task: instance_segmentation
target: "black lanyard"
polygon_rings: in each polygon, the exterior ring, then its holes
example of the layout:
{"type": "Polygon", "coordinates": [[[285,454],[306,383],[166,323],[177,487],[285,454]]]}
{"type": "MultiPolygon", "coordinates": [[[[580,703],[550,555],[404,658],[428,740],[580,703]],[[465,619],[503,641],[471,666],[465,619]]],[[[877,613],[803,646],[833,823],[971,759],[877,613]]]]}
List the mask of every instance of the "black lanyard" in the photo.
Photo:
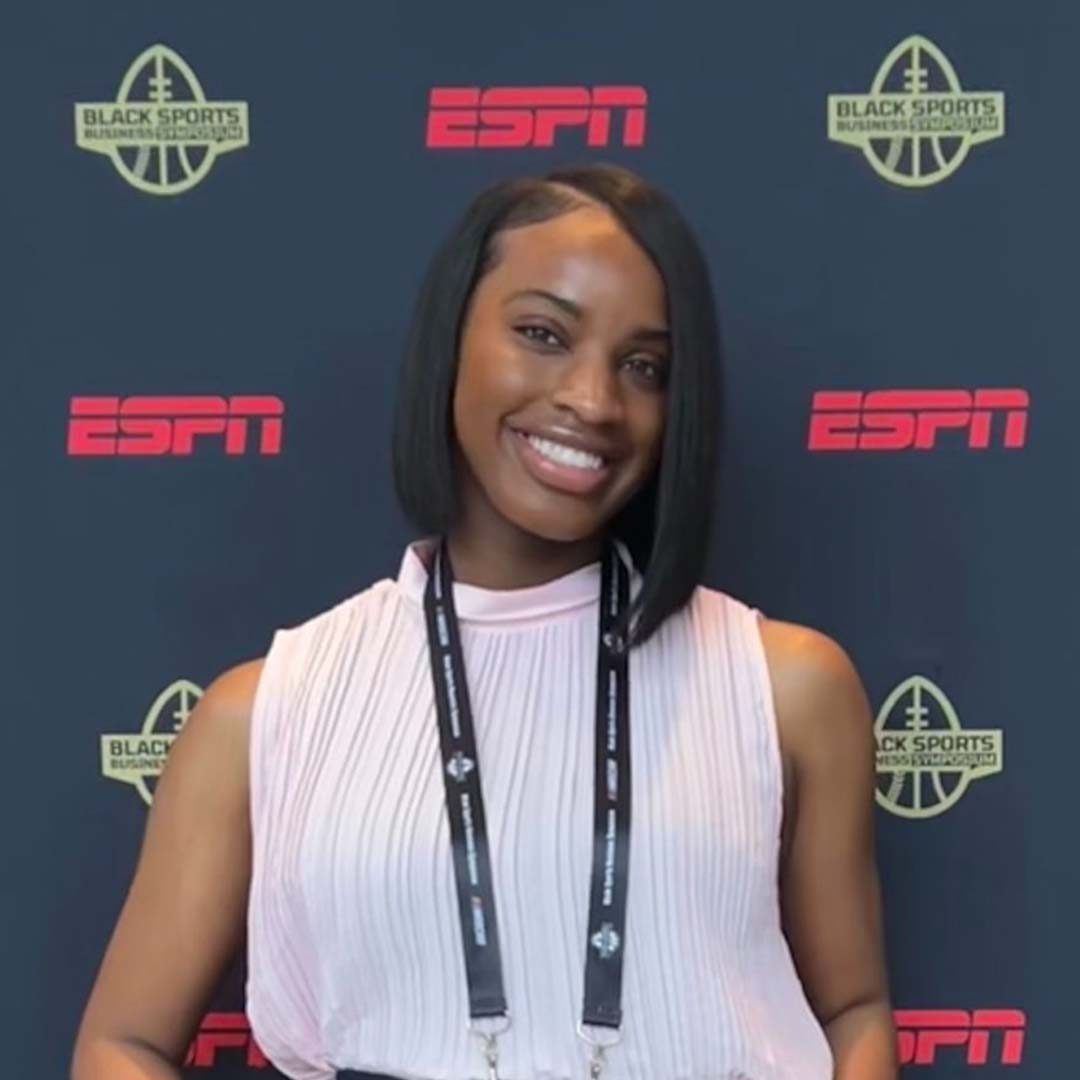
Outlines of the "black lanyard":
{"type": "MultiPolygon", "coordinates": [[[[445,539],[439,540],[425,590],[424,601],[464,955],[471,1021],[507,1015],[486,821],[472,713],[452,587],[452,575],[445,539]]],[[[628,652],[613,628],[629,601],[630,575],[613,543],[606,543],[602,563],[599,613],[595,727],[594,838],[581,1025],[618,1029],[622,1020],[621,994],[628,873],[631,809],[628,652]]]]}

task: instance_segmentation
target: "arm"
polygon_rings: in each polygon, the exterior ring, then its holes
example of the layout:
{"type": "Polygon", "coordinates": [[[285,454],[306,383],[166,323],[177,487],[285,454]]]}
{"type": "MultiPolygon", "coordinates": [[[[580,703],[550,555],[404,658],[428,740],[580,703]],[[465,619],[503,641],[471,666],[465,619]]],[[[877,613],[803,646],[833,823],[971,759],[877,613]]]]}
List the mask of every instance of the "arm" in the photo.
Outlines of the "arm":
{"type": "Polygon", "coordinates": [[[247,744],[251,707],[262,663],[260,659],[230,669],[210,685],[172,746],[150,810],[136,870],[84,1012],[73,1051],[70,1080],[179,1080],[181,1063],[212,996],[244,938],[250,866],[247,744]]]}
{"type": "Polygon", "coordinates": [[[884,952],[880,889],[875,860],[874,819],[875,744],[870,706],[859,676],[843,649],[827,636],[809,628],[766,619],[762,628],[781,740],[793,782],[790,820],[786,821],[780,872],[781,905],[784,931],[809,1002],[822,1025],[833,1052],[836,1080],[894,1080],[898,1075],[896,1043],[884,952]]]}

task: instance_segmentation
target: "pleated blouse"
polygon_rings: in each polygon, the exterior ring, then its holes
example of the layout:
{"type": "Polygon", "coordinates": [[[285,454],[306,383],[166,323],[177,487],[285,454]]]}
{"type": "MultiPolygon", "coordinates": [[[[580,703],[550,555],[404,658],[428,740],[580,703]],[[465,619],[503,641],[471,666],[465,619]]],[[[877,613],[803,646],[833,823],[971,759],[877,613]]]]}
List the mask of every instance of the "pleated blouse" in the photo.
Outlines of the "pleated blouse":
{"type": "MultiPolygon", "coordinates": [[[[383,579],[298,625],[275,631],[257,689],[251,723],[250,760],[253,861],[248,916],[247,1013],[257,1042],[278,1070],[294,1080],[327,1080],[346,1067],[415,1080],[464,1080],[484,1074],[478,1041],[467,1032],[468,1000],[423,610],[430,538],[407,546],[396,579],[383,579]]],[[[783,791],[779,741],[757,610],[722,592],[699,585],[688,603],[630,655],[633,814],[624,956],[622,1040],[607,1056],[604,1080],[831,1080],[833,1056],[798,979],[780,924],[778,868],[783,791]]],[[[510,1028],[500,1039],[500,1075],[508,1080],[578,1080],[587,1075],[588,1049],[576,1034],[582,1001],[592,843],[593,737],[600,562],[534,587],[504,591],[454,583],[482,772],[510,1028]]]]}

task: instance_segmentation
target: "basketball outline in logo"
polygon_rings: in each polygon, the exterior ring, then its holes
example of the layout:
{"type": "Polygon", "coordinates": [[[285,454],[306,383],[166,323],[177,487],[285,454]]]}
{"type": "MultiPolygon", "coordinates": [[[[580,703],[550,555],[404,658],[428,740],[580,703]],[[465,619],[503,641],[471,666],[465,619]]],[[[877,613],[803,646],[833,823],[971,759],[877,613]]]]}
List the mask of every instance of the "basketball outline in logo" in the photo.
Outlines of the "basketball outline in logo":
{"type": "Polygon", "coordinates": [[[827,139],[859,148],[876,173],[889,182],[906,187],[927,187],[947,179],[962,165],[973,145],[1005,136],[1005,95],[999,91],[964,91],[950,61],[934,43],[922,35],[911,35],[893,48],[880,65],[868,94],[829,94],[827,104],[827,139]],[[901,59],[910,61],[903,71],[903,91],[885,89],[901,59]],[[930,61],[948,89],[931,91],[928,81],[933,69],[925,62],[930,61]],[[923,143],[928,143],[930,169],[924,166],[923,143]],[[899,168],[907,150],[908,171],[899,168]]]}
{"type": "Polygon", "coordinates": [[[161,43],[148,47],[132,62],[122,80],[114,102],[81,102],[74,104],[77,147],[109,156],[120,175],[139,191],[160,196],[181,194],[193,188],[207,176],[218,156],[249,145],[248,103],[236,101],[208,101],[196,73],[178,53],[161,43]],[[151,71],[145,98],[133,98],[139,80],[149,67],[151,71]],[[156,179],[147,178],[156,148],[156,179]],[[176,96],[185,90],[189,97],[176,96]],[[175,169],[179,179],[171,179],[175,169]]]}
{"type": "Polygon", "coordinates": [[[203,693],[202,687],[187,679],[178,679],[159,693],[148,711],[138,734],[124,733],[109,733],[100,735],[101,773],[103,777],[133,785],[147,806],[152,805],[153,795],[147,782],[160,776],[172,745],[203,693]],[[172,732],[158,730],[157,725],[166,707],[175,698],[179,698],[179,707],[172,715],[175,721],[172,732]],[[150,738],[165,745],[164,752],[141,746],[141,741],[150,738]],[[122,747],[122,754],[116,754],[117,742],[122,747]]]}
{"type": "Polygon", "coordinates": [[[967,791],[972,781],[999,773],[1003,770],[1003,732],[999,729],[966,729],[962,727],[954,706],[938,685],[924,675],[912,675],[900,682],[886,698],[878,712],[875,723],[877,785],[874,792],[877,804],[895,815],[910,819],[926,819],[938,816],[954,806],[967,791]],[[942,724],[933,727],[927,719],[931,709],[924,702],[924,695],[937,706],[942,724]],[[902,710],[907,718],[901,727],[890,726],[890,720],[897,719],[898,707],[908,697],[912,703],[902,710]],[[929,785],[936,802],[924,804],[923,777],[929,777],[929,785]]]}

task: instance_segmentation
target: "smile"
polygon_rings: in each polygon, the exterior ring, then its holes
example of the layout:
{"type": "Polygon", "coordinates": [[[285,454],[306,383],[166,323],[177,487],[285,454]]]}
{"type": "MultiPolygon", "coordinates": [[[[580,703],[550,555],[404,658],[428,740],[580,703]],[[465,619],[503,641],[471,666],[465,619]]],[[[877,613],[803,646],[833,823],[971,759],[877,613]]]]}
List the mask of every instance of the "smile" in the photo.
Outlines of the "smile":
{"type": "Polygon", "coordinates": [[[518,455],[533,478],[548,487],[574,494],[590,494],[606,482],[612,471],[610,463],[599,455],[561,444],[552,440],[509,429],[513,441],[519,451],[518,455]]]}
{"type": "Polygon", "coordinates": [[[567,446],[551,440],[529,434],[525,436],[532,447],[547,459],[556,463],[585,469],[598,470],[604,466],[604,460],[601,456],[567,446]]]}

